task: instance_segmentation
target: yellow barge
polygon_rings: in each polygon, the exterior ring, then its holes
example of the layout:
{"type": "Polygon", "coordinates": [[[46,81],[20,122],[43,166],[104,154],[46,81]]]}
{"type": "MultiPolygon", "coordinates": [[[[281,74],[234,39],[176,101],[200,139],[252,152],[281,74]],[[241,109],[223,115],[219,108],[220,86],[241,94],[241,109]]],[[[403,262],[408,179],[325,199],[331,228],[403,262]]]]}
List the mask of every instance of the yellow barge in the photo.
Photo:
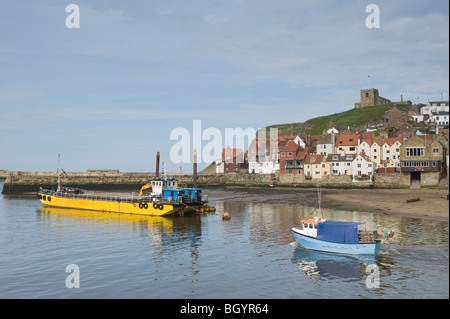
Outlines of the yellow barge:
{"type": "Polygon", "coordinates": [[[142,190],[140,195],[108,194],[93,192],[88,192],[82,189],[63,187],[58,186],[58,189],[41,188],[36,195],[43,205],[50,207],[71,208],[76,209],[120,213],[135,214],[155,216],[163,216],[175,214],[182,215],[193,212],[200,212],[204,211],[205,205],[208,202],[206,197],[202,196],[202,189],[198,188],[178,188],[176,179],[155,178],[149,184],[145,185],[145,189],[150,189],[151,193],[143,193],[142,190]]]}
{"type": "MultiPolygon", "coordinates": [[[[44,206],[49,207],[68,208],[73,209],[132,214],[155,216],[165,216],[175,214],[182,215],[193,212],[208,212],[215,211],[215,208],[207,206],[207,197],[202,195],[202,188],[182,188],[178,187],[178,182],[175,178],[159,177],[159,151],[157,155],[156,177],[141,188],[139,195],[131,194],[107,194],[95,192],[89,192],[82,189],[66,187],[61,187],[59,167],[58,162],[58,185],[56,189],[52,188],[40,188],[37,194],[38,198],[44,206]]],[[[194,164],[194,180],[196,175],[196,167],[194,164]]]]}

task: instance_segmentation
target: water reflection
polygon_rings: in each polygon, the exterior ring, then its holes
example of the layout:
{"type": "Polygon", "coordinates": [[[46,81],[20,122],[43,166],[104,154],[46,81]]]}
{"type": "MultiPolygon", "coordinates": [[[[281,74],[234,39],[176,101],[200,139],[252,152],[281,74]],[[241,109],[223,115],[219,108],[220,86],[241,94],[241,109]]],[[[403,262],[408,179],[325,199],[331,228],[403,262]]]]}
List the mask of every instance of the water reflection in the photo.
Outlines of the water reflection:
{"type": "Polygon", "coordinates": [[[44,207],[37,210],[37,217],[41,225],[46,228],[46,233],[56,233],[58,238],[65,237],[77,237],[82,236],[84,232],[92,231],[97,233],[99,237],[95,240],[103,239],[108,241],[121,240],[125,243],[131,238],[137,235],[142,238],[153,260],[157,264],[167,261],[171,255],[180,249],[189,249],[190,253],[192,275],[199,272],[198,259],[198,249],[201,242],[202,233],[201,228],[201,216],[195,215],[182,217],[176,216],[151,216],[113,213],[49,207],[44,207]],[[67,231],[69,228],[78,232],[76,235],[67,231]],[[108,238],[113,235],[115,238],[108,238]],[[84,227],[76,227],[80,225],[84,227]]]}
{"type": "Polygon", "coordinates": [[[338,278],[344,279],[347,281],[360,281],[364,276],[367,277],[366,268],[369,265],[376,264],[376,256],[354,256],[339,254],[335,254],[310,250],[301,247],[294,243],[292,244],[295,248],[292,259],[291,259],[293,263],[298,265],[302,272],[307,276],[317,280],[322,279],[330,279],[330,280],[338,278]]]}

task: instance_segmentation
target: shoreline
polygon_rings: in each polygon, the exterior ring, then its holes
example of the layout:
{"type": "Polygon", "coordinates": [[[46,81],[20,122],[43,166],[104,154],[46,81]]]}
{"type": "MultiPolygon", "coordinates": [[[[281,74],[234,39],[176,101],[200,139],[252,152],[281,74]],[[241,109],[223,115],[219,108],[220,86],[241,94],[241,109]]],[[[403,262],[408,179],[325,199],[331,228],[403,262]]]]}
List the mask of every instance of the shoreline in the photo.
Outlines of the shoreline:
{"type": "MultiPolygon", "coordinates": [[[[417,218],[431,219],[440,221],[449,222],[449,200],[446,199],[449,192],[448,188],[431,189],[427,188],[423,189],[333,189],[321,188],[322,198],[321,204],[322,208],[341,210],[356,211],[380,214],[387,214],[417,218]],[[406,201],[413,198],[420,198],[420,200],[410,203],[406,201]]],[[[206,188],[205,193],[210,197],[214,197],[218,199],[231,199],[241,201],[276,202],[283,201],[287,203],[301,203],[306,206],[313,207],[318,207],[317,188],[270,188],[272,189],[262,188],[224,187],[225,188],[210,189],[206,188]]]]}
{"type": "MultiPolygon", "coordinates": [[[[388,189],[382,188],[354,188],[350,189],[340,188],[325,188],[321,188],[322,197],[321,206],[328,209],[355,211],[382,214],[387,214],[417,218],[431,219],[439,221],[449,222],[449,201],[446,196],[450,193],[448,187],[415,189],[405,188],[388,189]],[[407,199],[420,198],[419,200],[408,204],[407,199]]],[[[318,207],[317,187],[254,187],[232,186],[214,186],[204,188],[204,193],[210,198],[257,202],[284,202],[294,204],[301,204],[310,207],[318,207]]],[[[4,194],[11,196],[17,195],[34,196],[34,191],[12,194],[4,194]]],[[[104,190],[112,193],[119,190],[104,190]]]]}

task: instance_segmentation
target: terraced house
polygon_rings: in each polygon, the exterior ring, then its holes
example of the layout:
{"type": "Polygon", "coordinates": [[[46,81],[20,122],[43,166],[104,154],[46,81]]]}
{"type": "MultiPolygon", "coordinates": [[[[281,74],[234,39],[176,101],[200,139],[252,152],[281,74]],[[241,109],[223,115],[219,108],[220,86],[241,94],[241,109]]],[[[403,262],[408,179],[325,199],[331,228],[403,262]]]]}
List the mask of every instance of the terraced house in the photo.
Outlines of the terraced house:
{"type": "Polygon", "coordinates": [[[329,154],[326,159],[326,162],[330,164],[330,175],[352,175],[352,163],[356,156],[356,154],[329,154]]]}
{"type": "Polygon", "coordinates": [[[307,154],[305,159],[304,164],[305,169],[304,170],[305,178],[310,179],[308,178],[313,178],[320,179],[326,170],[326,163],[323,163],[324,155],[322,154],[307,154]]]}
{"type": "Polygon", "coordinates": [[[299,175],[304,173],[304,161],[307,151],[303,150],[298,144],[293,141],[289,141],[280,151],[280,174],[299,175]]]}
{"type": "Polygon", "coordinates": [[[350,154],[357,154],[359,142],[359,135],[355,133],[351,133],[349,134],[341,134],[337,136],[335,146],[335,153],[338,154],[343,154],[341,153],[350,154]]]}
{"type": "Polygon", "coordinates": [[[402,138],[389,138],[380,141],[381,146],[380,149],[380,164],[378,165],[379,169],[381,168],[383,172],[388,172],[393,173],[400,169],[400,147],[402,144],[402,138]]]}

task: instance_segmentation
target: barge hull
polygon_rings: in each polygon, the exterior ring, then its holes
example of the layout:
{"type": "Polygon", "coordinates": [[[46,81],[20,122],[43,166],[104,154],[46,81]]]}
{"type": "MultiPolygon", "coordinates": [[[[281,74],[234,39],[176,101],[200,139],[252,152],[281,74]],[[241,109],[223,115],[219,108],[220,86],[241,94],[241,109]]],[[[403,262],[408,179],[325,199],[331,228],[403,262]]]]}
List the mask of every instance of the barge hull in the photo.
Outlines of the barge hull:
{"type": "MultiPolygon", "coordinates": [[[[162,204],[155,208],[152,202],[145,203],[133,202],[123,202],[119,200],[113,201],[108,201],[80,198],[68,198],[38,193],[38,197],[43,205],[49,207],[54,207],[67,208],[96,211],[120,213],[134,214],[154,216],[167,216],[179,212],[184,206],[169,204],[162,204]]],[[[184,213],[190,210],[189,208],[184,208],[184,213]]]]}

